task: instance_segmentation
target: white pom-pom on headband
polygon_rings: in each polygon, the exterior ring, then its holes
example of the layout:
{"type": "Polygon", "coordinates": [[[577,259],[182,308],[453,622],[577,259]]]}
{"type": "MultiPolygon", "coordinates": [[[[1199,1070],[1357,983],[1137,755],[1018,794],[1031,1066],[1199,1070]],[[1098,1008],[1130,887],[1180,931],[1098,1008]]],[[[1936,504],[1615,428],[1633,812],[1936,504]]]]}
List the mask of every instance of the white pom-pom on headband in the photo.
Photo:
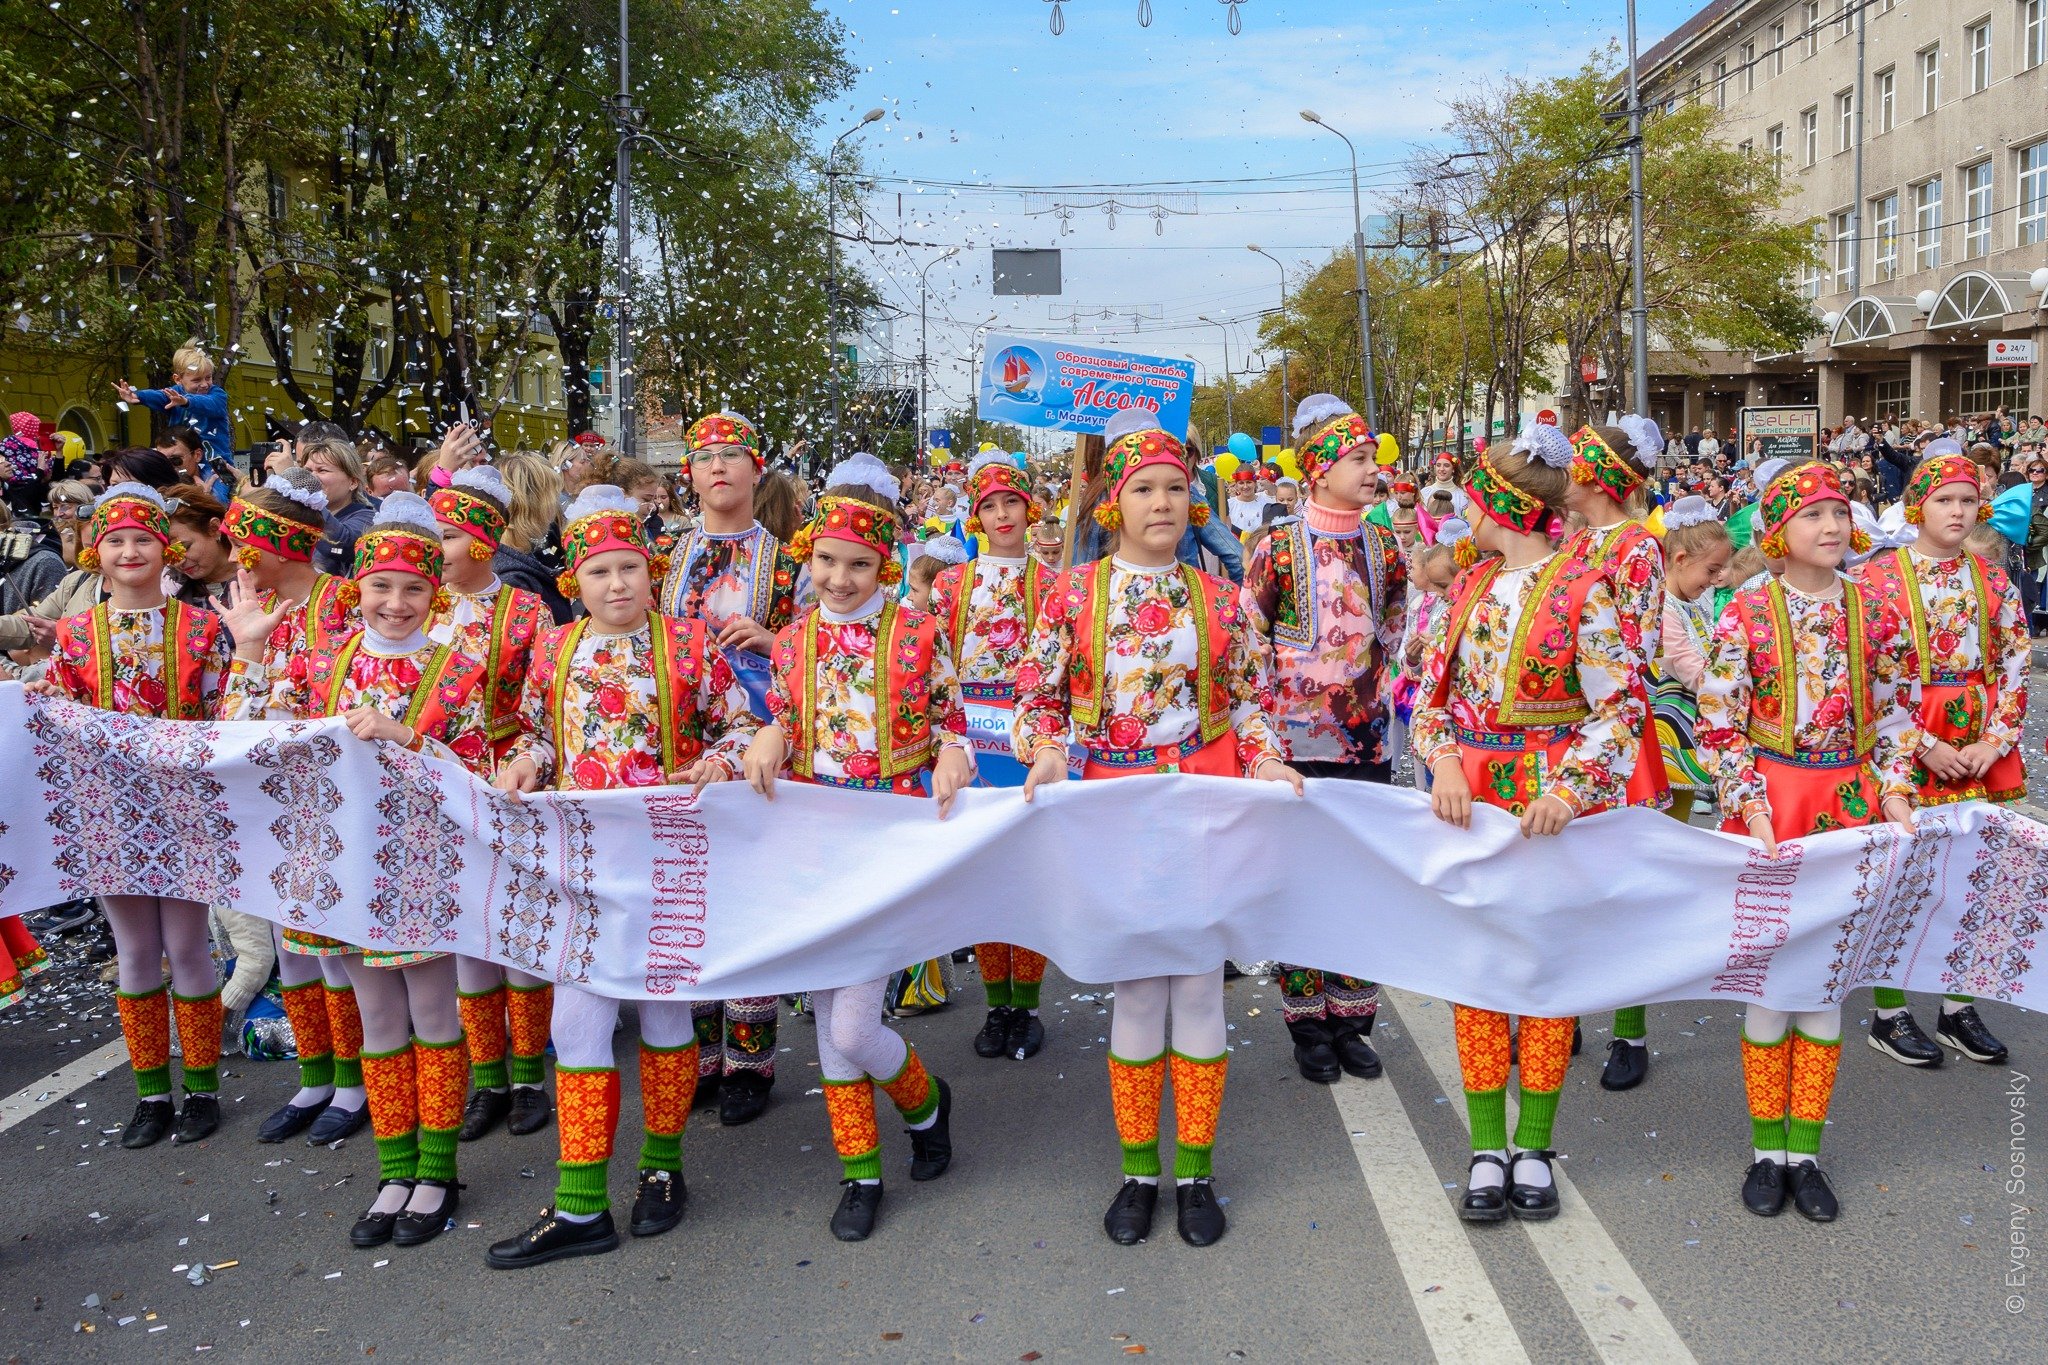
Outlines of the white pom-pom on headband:
{"type": "Polygon", "coordinates": [[[1676,500],[1665,511],[1663,520],[1667,529],[1679,529],[1722,519],[1720,513],[1703,497],[1696,495],[1686,495],[1676,500]]]}
{"type": "Polygon", "coordinates": [[[982,469],[997,465],[1012,469],[1016,469],[1016,462],[1008,452],[992,450],[977,455],[968,467],[967,480],[971,487],[975,477],[982,469]]]}
{"type": "Polygon", "coordinates": [[[415,493],[403,490],[396,490],[384,496],[373,522],[374,526],[404,526],[424,532],[438,540],[440,527],[428,501],[415,493]]]}
{"type": "Polygon", "coordinates": [[[266,490],[274,492],[316,513],[325,514],[329,508],[329,501],[324,491],[317,488],[311,489],[301,488],[279,474],[271,474],[262,485],[266,490]]]}
{"type": "Polygon", "coordinates": [[[1102,434],[1105,446],[1113,444],[1124,435],[1158,428],[1159,424],[1155,415],[1140,409],[1124,409],[1110,418],[1102,434]]]}
{"type": "Polygon", "coordinates": [[[453,488],[472,491],[493,499],[503,506],[509,507],[511,494],[499,471],[488,465],[476,465],[455,474],[450,482],[453,488]]]}
{"type": "Polygon", "coordinates": [[[1342,399],[1328,393],[1316,393],[1303,398],[1295,408],[1293,428],[1294,434],[1298,437],[1324,422],[1353,412],[1351,406],[1342,399]]]}
{"type": "Polygon", "coordinates": [[[966,564],[968,558],[966,547],[953,536],[941,534],[921,543],[919,547],[922,556],[932,558],[948,565],[966,564]]]}
{"type": "Polygon", "coordinates": [[[111,501],[121,498],[137,499],[151,503],[163,510],[167,506],[163,497],[154,487],[135,481],[121,481],[110,486],[96,498],[93,505],[95,510],[111,501]]]}
{"type": "Polygon", "coordinates": [[[565,525],[572,525],[585,517],[607,512],[625,512],[637,517],[641,514],[638,502],[626,494],[622,488],[608,484],[593,484],[581,491],[564,512],[563,520],[565,525]]]}
{"type": "Polygon", "coordinates": [[[1511,448],[1528,453],[1536,460],[1554,469],[1569,469],[1574,456],[1570,438],[1557,426],[1537,421],[1534,417],[1528,417],[1511,448]]]}
{"type": "Polygon", "coordinates": [[[1629,437],[1639,461],[1654,468],[1662,455],[1665,444],[1661,431],[1654,420],[1638,414],[1625,414],[1616,423],[1629,437]]]}
{"type": "Polygon", "coordinates": [[[832,469],[827,476],[825,485],[828,491],[833,487],[849,485],[863,487],[873,491],[893,505],[900,496],[900,483],[882,461],[870,453],[862,452],[850,456],[832,469]]]}

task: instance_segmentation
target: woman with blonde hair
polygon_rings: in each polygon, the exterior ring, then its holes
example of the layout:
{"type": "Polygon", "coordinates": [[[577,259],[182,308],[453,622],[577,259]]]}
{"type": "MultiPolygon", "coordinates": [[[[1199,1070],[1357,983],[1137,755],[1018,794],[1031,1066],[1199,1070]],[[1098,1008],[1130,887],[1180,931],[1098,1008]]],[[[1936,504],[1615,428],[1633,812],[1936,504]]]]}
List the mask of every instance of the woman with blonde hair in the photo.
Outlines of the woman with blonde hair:
{"type": "Polygon", "coordinates": [[[492,560],[493,571],[503,583],[538,594],[557,625],[566,623],[571,615],[570,603],[557,586],[556,571],[545,559],[561,511],[562,480],[550,460],[530,450],[500,455],[493,465],[502,478],[510,496],[506,527],[492,560]]]}

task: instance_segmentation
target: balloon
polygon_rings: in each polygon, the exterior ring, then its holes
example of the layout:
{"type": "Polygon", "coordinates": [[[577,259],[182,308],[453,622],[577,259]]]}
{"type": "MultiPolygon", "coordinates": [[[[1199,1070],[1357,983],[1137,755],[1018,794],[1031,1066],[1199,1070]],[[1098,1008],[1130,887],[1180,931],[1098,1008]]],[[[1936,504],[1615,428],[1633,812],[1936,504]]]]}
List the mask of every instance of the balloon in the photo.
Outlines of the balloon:
{"type": "Polygon", "coordinates": [[[1029,465],[1029,458],[1027,453],[1023,451],[1012,452],[1011,458],[1018,469],[1028,471],[1029,465]]]}
{"type": "Polygon", "coordinates": [[[1998,494],[1993,500],[1989,525],[2014,544],[2024,544],[2027,537],[2031,504],[2031,489],[2026,485],[2019,485],[1998,494]]]}
{"type": "Polygon", "coordinates": [[[1475,454],[1484,454],[1488,447],[1488,443],[1486,438],[1482,437],[1477,437],[1473,439],[1472,443],[1475,454]]]}
{"type": "Polygon", "coordinates": [[[1390,434],[1382,433],[1378,438],[1377,463],[1383,466],[1394,465],[1400,458],[1400,450],[1397,440],[1390,434]]]}
{"type": "Polygon", "coordinates": [[[978,453],[988,452],[996,449],[994,443],[985,441],[979,446],[978,453]]]}
{"type": "Polygon", "coordinates": [[[1229,483],[1242,462],[1236,454],[1226,452],[1217,456],[1214,461],[1214,468],[1219,482],[1229,483]]]}
{"type": "Polygon", "coordinates": [[[1248,434],[1241,432],[1230,434],[1227,444],[1229,451],[1241,461],[1257,463],[1258,449],[1256,444],[1248,434]]]}
{"type": "Polygon", "coordinates": [[[85,458],[87,452],[83,438],[78,434],[66,431],[60,431],[55,434],[61,448],[60,457],[60,468],[68,466],[72,461],[85,458]]]}
{"type": "Polygon", "coordinates": [[[1299,482],[1303,476],[1295,453],[1291,448],[1280,451],[1274,462],[1283,475],[1299,482]]]}

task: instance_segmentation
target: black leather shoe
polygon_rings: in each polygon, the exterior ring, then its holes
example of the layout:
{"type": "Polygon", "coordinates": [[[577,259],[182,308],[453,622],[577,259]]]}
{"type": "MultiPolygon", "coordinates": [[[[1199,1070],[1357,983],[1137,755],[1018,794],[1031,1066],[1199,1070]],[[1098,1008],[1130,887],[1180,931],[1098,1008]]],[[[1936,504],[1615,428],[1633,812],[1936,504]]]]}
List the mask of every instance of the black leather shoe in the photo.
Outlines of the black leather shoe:
{"type": "Polygon", "coordinates": [[[460,1142],[473,1142],[487,1135],[506,1119],[511,1110],[512,1100],[508,1089],[476,1089],[469,1096],[457,1136],[460,1142]]]}
{"type": "Polygon", "coordinates": [[[222,1120],[218,1096],[212,1093],[195,1094],[187,1092],[178,1119],[173,1138],[175,1145],[185,1145],[202,1141],[217,1131],[222,1120]]]}
{"type": "Polygon", "coordinates": [[[1943,1054],[1939,1046],[1927,1038],[1910,1011],[1903,1011],[1889,1018],[1873,1014],[1869,1038],[1870,1046],[1906,1065],[1930,1069],[1939,1068],[1943,1061],[1943,1054]]]}
{"type": "Polygon", "coordinates": [[[444,1231],[459,1207],[459,1193],[462,1187],[455,1180],[417,1180],[415,1189],[433,1189],[441,1192],[441,1199],[434,1211],[416,1212],[408,1208],[398,1215],[391,1237],[393,1244],[401,1247],[420,1245],[432,1240],[444,1231]]]}
{"type": "Polygon", "coordinates": [[[1755,1161],[1746,1174],[1741,1193],[1743,1205],[1752,1213],[1764,1217],[1775,1217],[1782,1211],[1787,1195],[1785,1182],[1786,1168],[1782,1163],[1767,1158],[1755,1161]]]}
{"type": "MultiPolygon", "coordinates": [[[[402,1211],[402,1204],[400,1209],[387,1213],[367,1212],[356,1221],[349,1234],[349,1241],[354,1247],[367,1248],[381,1246],[391,1241],[397,1221],[402,1211]]],[[[409,1191],[415,1186],[413,1180],[383,1180],[378,1187],[379,1194],[395,1185],[409,1191]]]]}
{"type": "Polygon", "coordinates": [[[987,1059],[997,1058],[1005,1054],[1012,1011],[1009,1006],[995,1006],[990,1008],[983,1026],[974,1038],[974,1050],[978,1056],[987,1059]]]}
{"type": "Polygon", "coordinates": [[[719,1108],[722,1100],[722,1076],[715,1075],[708,1077],[700,1077],[693,1103],[694,1107],[703,1108],[719,1108]]]}
{"type": "Polygon", "coordinates": [[[943,1078],[933,1078],[938,1094],[938,1104],[933,1121],[927,1128],[908,1130],[912,1148],[910,1174],[912,1181],[929,1181],[943,1175],[950,1165],[953,1153],[950,1135],[950,1090],[943,1078]]]}
{"type": "Polygon", "coordinates": [[[1343,1073],[1337,1054],[1331,1046],[1326,1027],[1321,1020],[1304,1019],[1290,1022],[1286,1026],[1293,1041],[1293,1056],[1298,1069],[1303,1078],[1319,1084],[1330,1084],[1340,1079],[1343,1073]]]}
{"type": "Polygon", "coordinates": [[[1617,1038],[1609,1043],[1609,1055],[1601,1073],[1600,1085],[1608,1091],[1624,1091],[1636,1087],[1646,1078],[1648,1046],[1617,1038]]]}
{"type": "Polygon", "coordinates": [[[353,1135],[367,1125],[369,1117],[366,1103],[356,1109],[344,1109],[330,1103],[313,1124],[306,1138],[308,1146],[320,1146],[353,1135]]]}
{"type": "Polygon", "coordinates": [[[883,1198],[883,1186],[879,1183],[863,1183],[849,1180],[843,1182],[844,1188],[841,1200],[830,1222],[831,1231],[838,1240],[845,1242],[865,1241],[876,1227],[883,1198]]]}
{"type": "Polygon", "coordinates": [[[1569,1055],[1574,1057],[1581,1055],[1583,1042],[1581,1025],[1579,1020],[1574,1018],[1574,1028],[1570,1048],[1569,1055]]]}
{"type": "Polygon", "coordinates": [[[1369,1016],[1364,1019],[1334,1019],[1330,1021],[1331,1047],[1341,1068],[1346,1074],[1363,1079],[1375,1079],[1383,1073],[1383,1063],[1367,1039],[1373,1017],[1369,1016]]]}
{"type": "Polygon", "coordinates": [[[1042,1049],[1045,1037],[1045,1029],[1039,1016],[1027,1010],[1019,1009],[1013,1012],[1006,1038],[1005,1049],[1009,1056],[1020,1061],[1035,1055],[1042,1049]]]}
{"type": "Polygon", "coordinates": [[[1997,1065],[2008,1061],[2008,1049],[1984,1026],[1973,1005],[1967,1005],[1952,1013],[1944,1012],[1938,1017],[1936,1035],[1939,1040],[1975,1062],[1997,1065]]]}
{"type": "Polygon", "coordinates": [[[755,1072],[742,1071],[729,1074],[724,1079],[719,1110],[719,1120],[722,1126],[741,1126],[760,1117],[768,1107],[773,1078],[755,1072]]]}
{"type": "Polygon", "coordinates": [[[127,1149],[139,1149],[154,1145],[169,1133],[177,1117],[174,1105],[166,1098],[139,1101],[137,1109],[123,1131],[120,1145],[127,1149]]]}
{"type": "Polygon", "coordinates": [[[620,1241],[609,1210],[589,1222],[571,1222],[560,1218],[551,1209],[524,1233],[495,1243],[487,1250],[486,1261],[491,1268],[515,1269],[538,1265],[559,1259],[605,1253],[618,1249],[620,1241]]]}
{"type": "Polygon", "coordinates": [[[1812,1158],[1808,1157],[1787,1168],[1786,1177],[1794,1209],[1812,1222],[1826,1223],[1834,1221],[1839,1213],[1839,1204],[1828,1180],[1812,1158]]]}
{"type": "Polygon", "coordinates": [[[1467,1189],[1460,1202],[1458,1211],[1460,1220],[1474,1222],[1500,1222],[1508,1217],[1505,1184],[1474,1189],[1470,1180],[1470,1171],[1475,1170],[1482,1161],[1502,1169],[1504,1180],[1508,1164],[1501,1158],[1488,1153],[1477,1153],[1472,1157],[1468,1170],[1467,1189]]]}
{"type": "Polygon", "coordinates": [[[1208,1247],[1221,1239],[1227,1229],[1227,1221],[1222,1207],[1215,1194],[1212,1177],[1202,1177],[1176,1186],[1177,1204],[1177,1229],[1182,1240],[1192,1247],[1208,1247]]]}
{"type": "Polygon", "coordinates": [[[628,1229],[634,1237],[647,1237],[662,1234],[674,1228],[684,1218],[688,1196],[681,1172],[658,1169],[641,1169],[638,1174],[638,1189],[628,1229]]]}
{"type": "Polygon", "coordinates": [[[507,1124],[508,1132],[514,1136],[526,1136],[532,1134],[547,1126],[551,1113],[551,1103],[547,1092],[539,1086],[515,1086],[511,1093],[511,1108],[507,1124]]]}
{"type": "Polygon", "coordinates": [[[269,1116],[259,1128],[257,1137],[258,1143],[271,1144],[281,1143],[306,1130],[326,1108],[324,1103],[302,1107],[287,1103],[269,1116]]]}
{"type": "Polygon", "coordinates": [[[1156,1184],[1127,1178],[1103,1217],[1104,1228],[1110,1239],[1120,1245],[1135,1245],[1146,1240],[1150,1233],[1157,1201],[1158,1188],[1156,1184]]]}
{"type": "Polygon", "coordinates": [[[1527,1221],[1544,1221],[1555,1218],[1560,1210],[1560,1199],[1555,1179],[1547,1186],[1527,1184],[1515,1180],[1513,1173],[1515,1166],[1523,1159],[1539,1159],[1548,1170],[1555,1153],[1547,1149],[1533,1149],[1513,1153],[1508,1164],[1509,1176],[1507,1199],[1509,1208],[1515,1218],[1527,1221]]]}

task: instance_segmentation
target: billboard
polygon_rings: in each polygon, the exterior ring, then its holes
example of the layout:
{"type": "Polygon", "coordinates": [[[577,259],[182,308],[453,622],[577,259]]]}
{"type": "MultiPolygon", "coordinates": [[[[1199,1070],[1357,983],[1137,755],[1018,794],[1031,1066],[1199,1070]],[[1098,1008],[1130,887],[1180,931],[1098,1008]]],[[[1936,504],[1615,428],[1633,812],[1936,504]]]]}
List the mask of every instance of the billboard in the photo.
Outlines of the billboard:
{"type": "Polygon", "coordinates": [[[1070,341],[995,334],[988,338],[978,384],[982,418],[1032,427],[1099,434],[1111,418],[1123,411],[1142,410],[1173,436],[1185,437],[1190,423],[1195,379],[1195,362],[1111,350],[1070,341]]]}
{"type": "Polygon", "coordinates": [[[992,256],[992,293],[997,296],[1056,296],[1062,293],[1062,263],[1060,249],[994,249],[992,256]]]}
{"type": "Polygon", "coordinates": [[[1753,465],[1772,458],[1811,459],[1820,455],[1820,411],[1818,406],[1743,407],[1740,416],[1740,445],[1742,457],[1749,458],[1753,465]],[[1759,441],[1762,445],[1753,452],[1752,444],[1759,441]]]}

